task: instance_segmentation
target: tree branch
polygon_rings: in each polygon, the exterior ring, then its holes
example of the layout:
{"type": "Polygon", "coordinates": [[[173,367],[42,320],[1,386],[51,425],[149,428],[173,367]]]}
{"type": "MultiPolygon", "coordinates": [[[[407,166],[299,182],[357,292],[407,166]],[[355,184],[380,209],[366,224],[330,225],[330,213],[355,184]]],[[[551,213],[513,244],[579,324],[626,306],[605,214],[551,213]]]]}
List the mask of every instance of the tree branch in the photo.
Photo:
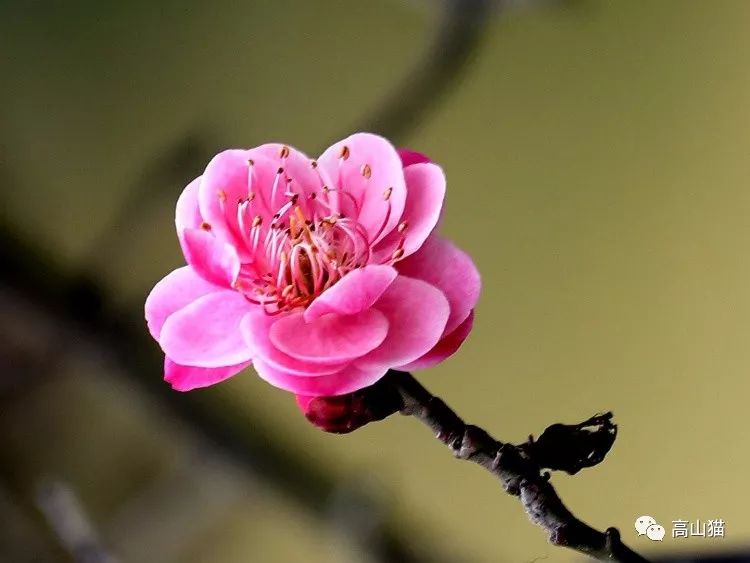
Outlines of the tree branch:
{"type": "Polygon", "coordinates": [[[535,441],[532,436],[525,444],[515,445],[498,441],[481,428],[467,424],[439,398],[434,396],[409,373],[392,371],[379,384],[396,392],[401,400],[401,413],[415,417],[433,430],[439,440],[449,447],[457,458],[474,462],[486,469],[500,480],[505,491],[519,498],[531,521],[547,531],[552,544],[569,548],[603,561],[615,561],[623,563],[643,563],[648,561],[622,543],[617,529],[609,528],[604,532],[598,531],[574,516],[563,503],[549,480],[550,474],[545,469],[562,470],[572,474],[601,462],[612,445],[616,435],[616,427],[611,421],[612,413],[595,416],[580,424],[574,425],[556,424],[550,427],[535,441]]]}
{"type": "Polygon", "coordinates": [[[467,424],[439,398],[433,395],[409,373],[392,370],[372,386],[345,395],[333,397],[298,398],[299,403],[309,421],[324,431],[336,433],[348,433],[366,424],[383,419],[396,412],[415,417],[429,427],[440,441],[450,448],[455,457],[477,463],[499,479],[505,491],[519,498],[531,521],[546,530],[551,544],[570,548],[600,560],[627,563],[647,563],[646,559],[633,551],[621,542],[619,532],[613,527],[602,533],[575,517],[563,503],[551,483],[548,470],[560,470],[572,474],[601,462],[613,445],[618,429],[612,421],[612,413],[598,414],[577,425],[555,424],[547,428],[537,440],[530,436],[527,442],[517,445],[498,441],[481,428],[467,424]]]}

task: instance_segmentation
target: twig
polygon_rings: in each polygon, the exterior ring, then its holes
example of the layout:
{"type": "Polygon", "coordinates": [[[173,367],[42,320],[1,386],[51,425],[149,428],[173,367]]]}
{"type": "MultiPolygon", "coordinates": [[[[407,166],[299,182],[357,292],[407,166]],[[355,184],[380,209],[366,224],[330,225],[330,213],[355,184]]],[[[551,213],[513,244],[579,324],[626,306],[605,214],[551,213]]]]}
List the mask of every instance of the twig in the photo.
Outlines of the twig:
{"type": "Polygon", "coordinates": [[[375,387],[378,404],[394,404],[394,395],[400,396],[400,413],[415,417],[433,430],[439,440],[449,447],[457,458],[477,463],[499,478],[506,492],[519,497],[531,521],[547,531],[552,544],[569,548],[603,561],[615,561],[623,563],[643,563],[648,561],[622,543],[619,532],[613,527],[602,533],[575,517],[563,503],[549,480],[550,474],[544,469],[561,470],[573,474],[602,460],[613,444],[616,434],[616,427],[611,421],[612,413],[597,415],[578,425],[556,424],[550,427],[535,441],[532,436],[525,444],[515,445],[496,440],[481,428],[467,424],[439,398],[434,396],[409,373],[390,371],[375,387]]]}
{"type": "Polygon", "coordinates": [[[348,433],[368,423],[384,419],[396,412],[415,417],[432,429],[438,439],[450,448],[456,457],[477,463],[499,478],[506,492],[519,497],[531,521],[545,529],[552,544],[570,548],[600,560],[627,563],[642,563],[648,561],[621,543],[619,532],[613,527],[601,533],[575,517],[563,503],[549,481],[550,475],[546,470],[558,470],[573,474],[600,463],[613,445],[618,430],[610,413],[596,415],[577,425],[555,424],[547,428],[537,440],[530,436],[526,443],[515,445],[496,440],[481,428],[467,424],[439,398],[434,396],[409,373],[391,370],[374,385],[344,396],[312,398],[305,406],[305,414],[309,421],[324,431],[336,433],[348,433]]]}

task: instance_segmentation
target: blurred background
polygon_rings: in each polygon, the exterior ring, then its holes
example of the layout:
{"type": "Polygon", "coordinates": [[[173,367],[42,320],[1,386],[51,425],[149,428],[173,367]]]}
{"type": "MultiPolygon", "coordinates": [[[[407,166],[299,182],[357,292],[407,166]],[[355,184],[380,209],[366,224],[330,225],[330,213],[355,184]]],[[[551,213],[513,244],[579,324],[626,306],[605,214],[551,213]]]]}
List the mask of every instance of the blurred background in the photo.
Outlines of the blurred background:
{"type": "Polygon", "coordinates": [[[0,561],[13,563],[78,561],[135,563],[346,562],[406,563],[578,561],[578,554],[553,547],[487,473],[453,459],[422,425],[398,416],[345,436],[325,435],[304,421],[291,396],[260,381],[251,369],[219,386],[181,395],[161,381],[161,354],[146,332],[141,306],[154,282],[182,262],[173,227],[174,201],[218,150],[280,140],[313,155],[354,130],[373,130],[432,156],[447,172],[449,189],[443,232],[474,256],[484,280],[473,334],[455,357],[417,377],[465,417],[507,441],[522,441],[554,422],[578,422],[599,411],[614,410],[621,433],[603,464],[573,477],[554,475],[554,484],[572,511],[599,529],[616,525],[629,545],[647,554],[664,558],[738,557],[750,543],[746,477],[750,469],[746,419],[750,358],[750,159],[750,2],[743,0],[480,1],[399,0],[149,1],[0,1],[0,561]],[[673,539],[671,522],[725,520],[725,537],[673,539]],[[668,529],[662,543],[635,536],[634,519],[647,513],[668,529]]]}

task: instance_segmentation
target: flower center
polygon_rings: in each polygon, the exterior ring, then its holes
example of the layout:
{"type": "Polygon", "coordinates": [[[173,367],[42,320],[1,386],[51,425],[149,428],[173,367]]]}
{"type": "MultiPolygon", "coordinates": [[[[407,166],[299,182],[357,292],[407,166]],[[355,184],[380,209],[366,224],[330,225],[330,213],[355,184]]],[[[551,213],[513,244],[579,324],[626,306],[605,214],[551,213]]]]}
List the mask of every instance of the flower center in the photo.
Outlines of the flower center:
{"type": "MultiPolygon", "coordinates": [[[[268,314],[276,314],[308,305],[314,299],[354,269],[363,267],[373,260],[372,242],[380,236],[391,215],[390,187],[383,192],[384,220],[379,230],[371,238],[357,219],[343,213],[342,209],[351,210],[353,217],[359,216],[359,204],[354,196],[344,189],[323,188],[306,196],[294,191],[294,182],[286,173],[283,166],[279,167],[268,201],[264,201],[263,194],[252,192],[252,162],[251,160],[247,197],[238,202],[237,215],[240,236],[250,251],[253,260],[243,265],[235,287],[250,301],[262,306],[268,314]],[[253,211],[255,205],[260,205],[266,209],[276,209],[269,224],[265,225],[262,216],[253,211]]],[[[392,264],[402,258],[406,223],[402,222],[398,227],[401,237],[394,251],[380,262],[392,264]]],[[[362,173],[367,179],[372,172],[367,164],[362,173]]],[[[342,151],[342,159],[348,158],[348,152],[342,151]]],[[[286,154],[281,149],[282,165],[286,154]]]]}

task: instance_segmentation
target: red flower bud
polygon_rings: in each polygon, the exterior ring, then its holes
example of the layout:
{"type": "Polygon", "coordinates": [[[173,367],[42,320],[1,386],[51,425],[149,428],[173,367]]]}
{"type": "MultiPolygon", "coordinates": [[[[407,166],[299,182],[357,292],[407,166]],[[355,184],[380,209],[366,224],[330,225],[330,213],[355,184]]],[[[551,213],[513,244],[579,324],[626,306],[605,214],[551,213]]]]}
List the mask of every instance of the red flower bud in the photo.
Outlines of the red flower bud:
{"type": "Polygon", "coordinates": [[[381,420],[402,409],[403,401],[397,390],[389,383],[390,379],[388,375],[373,385],[345,395],[325,397],[313,397],[301,395],[296,396],[297,403],[304,415],[313,425],[326,432],[343,434],[351,432],[369,423],[381,420]]]}

